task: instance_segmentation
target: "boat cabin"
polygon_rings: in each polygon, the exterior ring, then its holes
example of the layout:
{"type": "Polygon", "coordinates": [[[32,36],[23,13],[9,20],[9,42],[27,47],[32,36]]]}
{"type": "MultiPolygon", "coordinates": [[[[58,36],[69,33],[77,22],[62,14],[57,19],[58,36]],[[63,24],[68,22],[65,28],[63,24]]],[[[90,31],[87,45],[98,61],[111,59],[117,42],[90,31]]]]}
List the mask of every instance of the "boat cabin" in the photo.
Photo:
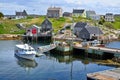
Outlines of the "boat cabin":
{"type": "Polygon", "coordinates": [[[21,54],[29,54],[33,53],[34,54],[35,53],[35,49],[28,45],[29,44],[26,44],[22,45],[16,45],[16,50],[15,48],[16,52],[19,52],[21,54]]]}

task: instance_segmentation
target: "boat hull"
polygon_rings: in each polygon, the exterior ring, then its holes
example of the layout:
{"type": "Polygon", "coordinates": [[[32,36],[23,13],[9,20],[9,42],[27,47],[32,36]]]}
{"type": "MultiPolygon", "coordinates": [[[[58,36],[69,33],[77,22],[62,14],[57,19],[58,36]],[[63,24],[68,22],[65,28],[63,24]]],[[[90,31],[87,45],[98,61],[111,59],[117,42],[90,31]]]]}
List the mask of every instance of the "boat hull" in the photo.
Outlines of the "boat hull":
{"type": "Polygon", "coordinates": [[[15,55],[22,58],[30,60],[34,60],[35,58],[35,54],[21,54],[16,52],[15,55]]]}

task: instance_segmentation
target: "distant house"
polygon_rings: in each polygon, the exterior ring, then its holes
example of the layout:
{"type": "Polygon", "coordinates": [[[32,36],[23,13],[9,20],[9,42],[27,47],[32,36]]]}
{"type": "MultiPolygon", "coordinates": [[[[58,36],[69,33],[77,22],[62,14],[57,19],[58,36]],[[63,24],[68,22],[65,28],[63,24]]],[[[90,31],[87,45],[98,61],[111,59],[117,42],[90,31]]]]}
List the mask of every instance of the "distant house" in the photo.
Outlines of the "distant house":
{"type": "Polygon", "coordinates": [[[98,15],[94,12],[96,11],[86,11],[86,18],[88,18],[94,20],[100,20],[100,15],[98,15]]]}
{"type": "Polygon", "coordinates": [[[73,9],[73,11],[72,15],[75,17],[80,17],[78,16],[85,17],[86,17],[86,13],[84,9],[73,9]]]}
{"type": "Polygon", "coordinates": [[[94,27],[88,26],[90,27],[86,27],[82,29],[79,33],[79,36],[78,37],[85,40],[91,40],[98,39],[99,36],[103,35],[103,33],[98,27],[94,27]]]}
{"type": "Polygon", "coordinates": [[[88,26],[88,24],[83,22],[78,22],[74,25],[73,29],[73,33],[77,36],[79,36],[79,32],[84,28],[88,26]]]}
{"type": "Polygon", "coordinates": [[[72,13],[68,12],[64,12],[63,15],[63,17],[72,17],[72,13]]]}
{"type": "Polygon", "coordinates": [[[114,17],[120,17],[120,14],[115,14],[114,17]]]}
{"type": "Polygon", "coordinates": [[[100,20],[100,15],[91,15],[91,19],[94,20],[100,20]]]}
{"type": "Polygon", "coordinates": [[[57,18],[62,17],[62,9],[59,7],[49,7],[47,11],[47,17],[50,18],[57,18]]]}
{"type": "Polygon", "coordinates": [[[91,16],[96,15],[96,12],[94,11],[89,11],[91,10],[87,11],[86,12],[86,18],[91,18],[91,16]]]}
{"type": "Polygon", "coordinates": [[[106,13],[105,17],[105,21],[112,22],[114,22],[115,21],[114,16],[112,13],[106,13]]]}
{"type": "Polygon", "coordinates": [[[15,14],[16,18],[17,19],[26,18],[28,15],[26,11],[24,9],[23,12],[16,12],[16,16],[15,14]]]}

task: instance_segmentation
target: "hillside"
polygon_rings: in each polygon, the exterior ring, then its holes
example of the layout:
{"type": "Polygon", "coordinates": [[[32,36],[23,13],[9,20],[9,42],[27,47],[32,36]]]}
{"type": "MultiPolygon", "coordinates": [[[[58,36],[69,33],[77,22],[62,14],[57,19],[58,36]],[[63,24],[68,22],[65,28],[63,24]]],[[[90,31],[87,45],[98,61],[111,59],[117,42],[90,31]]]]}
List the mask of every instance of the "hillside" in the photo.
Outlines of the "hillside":
{"type": "Polygon", "coordinates": [[[120,29],[120,15],[119,17],[115,17],[115,21],[116,20],[113,24],[115,29],[120,29]]]}
{"type": "MultiPolygon", "coordinates": [[[[34,24],[38,26],[40,26],[40,25],[43,21],[45,18],[46,17],[42,16],[38,18],[32,18],[22,19],[16,20],[4,19],[0,19],[0,34],[22,34],[26,31],[18,29],[16,26],[17,23],[22,23],[27,27],[29,27],[34,24]]],[[[56,32],[62,28],[63,28],[63,26],[67,23],[72,23],[73,21],[76,22],[80,21],[85,22],[87,22],[92,25],[97,25],[95,24],[99,22],[88,19],[79,17],[77,18],[74,17],[73,19],[71,18],[62,18],[64,17],[58,19],[52,18],[49,19],[52,23],[53,24],[54,32],[56,32]]],[[[116,21],[112,23],[108,22],[104,22],[103,24],[104,26],[113,28],[114,29],[120,29],[120,18],[117,17],[116,19],[115,17],[116,21]],[[110,27],[109,25],[107,24],[110,24],[110,27]],[[112,25],[112,27],[111,26],[112,25]]]]}
{"type": "MultiPolygon", "coordinates": [[[[0,21],[0,34],[20,34],[26,32],[23,30],[21,30],[16,27],[17,22],[18,23],[22,23],[27,27],[29,27],[35,24],[35,25],[40,26],[40,24],[44,21],[45,17],[43,15],[42,17],[29,19],[30,18],[26,19],[13,20],[7,19],[3,20],[2,18],[0,21]]],[[[52,22],[55,33],[57,31],[65,25],[65,23],[70,22],[71,22],[70,19],[66,18],[55,19],[51,18],[52,19],[48,19],[52,22]]]]}

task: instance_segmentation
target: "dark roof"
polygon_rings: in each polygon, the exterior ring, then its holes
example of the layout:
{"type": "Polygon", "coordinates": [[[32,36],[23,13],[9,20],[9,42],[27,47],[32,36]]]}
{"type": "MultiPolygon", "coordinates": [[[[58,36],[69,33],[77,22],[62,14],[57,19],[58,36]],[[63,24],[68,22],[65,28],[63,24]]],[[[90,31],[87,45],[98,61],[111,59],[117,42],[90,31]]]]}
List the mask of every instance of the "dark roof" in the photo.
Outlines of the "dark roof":
{"type": "Polygon", "coordinates": [[[25,10],[22,12],[16,12],[16,16],[27,16],[27,12],[25,10]]]}
{"type": "Polygon", "coordinates": [[[115,16],[120,16],[120,14],[115,14],[115,16]]]}
{"type": "Polygon", "coordinates": [[[72,14],[69,12],[65,12],[62,14],[72,14]]]}
{"type": "Polygon", "coordinates": [[[68,12],[64,12],[63,15],[69,15],[73,13],[68,12]]]}
{"type": "Polygon", "coordinates": [[[120,16],[120,14],[116,14],[113,16],[118,17],[120,16]]]}
{"type": "Polygon", "coordinates": [[[87,24],[88,23],[81,22],[77,22],[74,27],[85,28],[85,27],[87,24]]]}
{"type": "Polygon", "coordinates": [[[111,13],[106,13],[106,15],[114,15],[111,13]]]}
{"type": "Polygon", "coordinates": [[[41,25],[52,25],[52,24],[48,19],[47,17],[42,23],[41,25]]]}
{"type": "Polygon", "coordinates": [[[71,16],[73,14],[69,12],[65,12],[64,11],[63,16],[71,16]]]}
{"type": "Polygon", "coordinates": [[[83,9],[73,9],[73,13],[82,13],[86,10],[83,9]]]}
{"type": "Polygon", "coordinates": [[[85,29],[91,34],[103,34],[103,32],[99,29],[101,28],[95,27],[86,27],[85,29]]]}

